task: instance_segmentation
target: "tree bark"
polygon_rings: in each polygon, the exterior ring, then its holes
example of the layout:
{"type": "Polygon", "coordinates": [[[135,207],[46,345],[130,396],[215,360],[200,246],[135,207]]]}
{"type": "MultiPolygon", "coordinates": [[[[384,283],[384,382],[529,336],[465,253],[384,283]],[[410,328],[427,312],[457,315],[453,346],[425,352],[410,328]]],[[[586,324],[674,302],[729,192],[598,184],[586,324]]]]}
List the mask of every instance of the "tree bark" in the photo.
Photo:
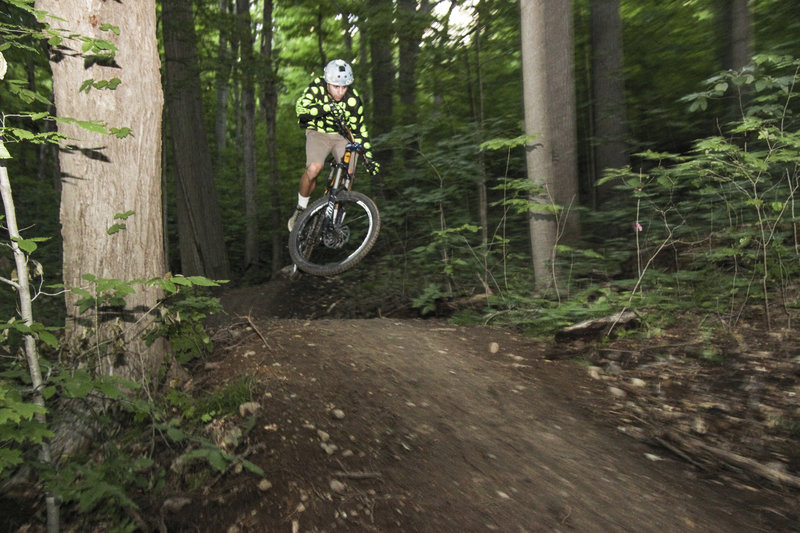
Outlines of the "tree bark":
{"type": "MultiPolygon", "coordinates": [[[[752,16],[748,0],[716,0],[716,17],[718,40],[721,43],[719,53],[722,70],[739,71],[750,62],[753,54],[752,41],[752,16]]],[[[726,114],[726,120],[731,121],[741,120],[744,101],[748,97],[746,85],[737,91],[734,87],[730,87],[726,96],[727,105],[726,114]]]]}
{"type": "Polygon", "coordinates": [[[749,5],[749,0],[717,0],[717,19],[722,37],[720,41],[722,45],[721,56],[722,68],[728,70],[739,70],[748,64],[752,57],[752,17],[749,5]]]}
{"type": "Polygon", "coordinates": [[[572,48],[572,13],[570,0],[521,0],[521,30],[525,127],[527,134],[539,136],[527,146],[526,164],[529,177],[538,190],[531,199],[533,211],[530,220],[530,229],[535,285],[539,290],[557,286],[558,278],[553,266],[556,245],[562,236],[573,238],[577,235],[579,220],[574,209],[577,198],[576,130],[572,48]],[[554,206],[559,206],[563,209],[556,214],[554,206]]]}
{"type": "Polygon", "coordinates": [[[255,69],[253,49],[254,44],[251,28],[251,17],[249,7],[249,0],[237,0],[237,33],[240,51],[241,97],[243,171],[244,175],[245,231],[245,270],[256,267],[259,262],[259,230],[255,143],[255,99],[254,76],[255,69]]]}
{"type": "Polygon", "coordinates": [[[185,275],[201,275],[214,279],[227,279],[231,276],[222,225],[222,221],[205,124],[197,58],[195,34],[191,0],[163,0],[162,5],[162,23],[165,54],[166,98],[175,161],[176,211],[181,264],[181,272],[185,275]]]}
{"type": "MultiPolygon", "coordinates": [[[[18,228],[15,205],[5,159],[0,156],[0,193],[5,215],[4,223],[11,241],[10,245],[14,258],[18,281],[3,280],[12,285],[17,292],[19,316],[24,324],[29,327],[34,323],[32,307],[33,298],[29,279],[30,275],[28,257],[19,246],[18,242],[22,237],[18,228]]],[[[47,417],[45,413],[46,404],[43,391],[45,384],[41,370],[39,353],[36,340],[32,334],[23,335],[23,344],[28,367],[33,403],[43,410],[35,414],[36,420],[43,426],[47,426],[47,417]]],[[[59,509],[57,500],[49,490],[45,497],[46,505],[48,532],[58,530],[59,518],[59,509]]],[[[40,460],[49,467],[54,467],[49,440],[44,438],[40,447],[40,460]]],[[[3,142],[0,138],[0,155],[5,151],[3,142]]],[[[0,80],[4,73],[0,70],[0,80]]]]}
{"type": "MultiPolygon", "coordinates": [[[[60,152],[61,181],[63,185],[60,214],[63,242],[63,278],[66,288],[82,287],[93,290],[82,277],[86,274],[123,280],[148,279],[165,275],[161,217],[162,207],[160,191],[162,94],[156,31],[155,0],[122,3],[97,0],[36,0],[35,7],[50,12],[52,26],[65,29],[65,39],[51,58],[55,103],[59,116],[85,120],[99,119],[116,128],[130,127],[132,135],[122,138],[89,131],[72,122],[61,122],[57,128],[70,142],[60,152]],[[79,35],[112,42],[118,50],[112,62],[92,61],[80,50],[83,42],[68,35],[79,35]],[[78,91],[87,78],[106,81],[117,77],[121,82],[115,90],[78,91]],[[126,230],[111,234],[106,230],[116,222],[115,214],[129,212],[135,213],[125,220],[126,230]],[[107,26],[120,28],[118,35],[107,26]]],[[[167,350],[163,341],[148,346],[138,337],[146,311],[156,304],[161,291],[142,287],[126,298],[124,308],[111,315],[105,315],[102,309],[91,309],[81,315],[75,305],[78,295],[71,291],[67,295],[67,339],[79,341],[88,334],[97,343],[117,338],[118,321],[138,324],[138,331],[128,327],[123,352],[99,351],[94,365],[101,372],[141,380],[153,376],[167,350]]]]}
{"type": "Polygon", "coordinates": [[[404,125],[415,124],[417,120],[417,107],[416,103],[417,91],[417,78],[416,67],[423,33],[430,25],[430,13],[432,6],[428,0],[422,0],[417,8],[418,1],[414,0],[398,0],[398,66],[398,90],[401,107],[402,120],[404,125]]]}
{"type": "Polygon", "coordinates": [[[579,204],[576,101],[575,90],[573,13],[571,0],[551,0],[546,3],[546,53],[545,58],[548,95],[548,129],[552,138],[552,156],[554,175],[552,194],[556,204],[562,208],[558,215],[558,240],[568,243],[573,243],[579,238],[580,226],[577,208],[579,204]]]}
{"type": "MultiPolygon", "coordinates": [[[[217,157],[221,158],[227,143],[228,109],[228,101],[230,92],[229,85],[231,69],[230,47],[227,25],[221,23],[218,47],[217,69],[215,75],[216,97],[215,122],[215,141],[217,152],[217,157]]],[[[229,0],[219,0],[218,6],[221,17],[226,18],[230,11],[229,0]]]]}
{"type": "MultiPolygon", "coordinates": [[[[627,167],[630,163],[627,145],[627,117],[624,90],[622,24],[619,9],[619,0],[591,0],[592,73],[592,83],[594,127],[594,171],[596,180],[601,178],[606,169],[627,167]]],[[[601,205],[613,198],[613,184],[609,183],[596,187],[596,203],[601,205]]]]}
{"type": "Polygon", "coordinates": [[[271,207],[271,223],[272,273],[278,271],[282,266],[285,237],[280,210],[281,201],[280,196],[280,176],[277,157],[277,137],[276,133],[278,97],[277,84],[277,77],[273,47],[273,35],[272,31],[273,19],[273,0],[264,0],[263,15],[263,31],[261,35],[261,52],[264,62],[262,85],[262,105],[264,110],[267,133],[266,145],[269,168],[269,178],[272,202],[271,207]]]}
{"type": "MultiPolygon", "coordinates": [[[[370,3],[368,40],[372,64],[372,119],[370,129],[371,138],[391,131],[393,124],[395,84],[394,85],[395,71],[391,46],[393,5],[391,0],[375,0],[370,3]]],[[[391,150],[387,149],[375,150],[375,157],[386,168],[390,163],[393,155],[391,150]]],[[[379,197],[384,194],[382,181],[379,174],[374,181],[379,197]]]]}
{"type": "MultiPolygon", "coordinates": [[[[476,93],[474,119],[478,126],[478,144],[482,143],[484,139],[484,103],[481,48],[483,34],[488,33],[489,18],[486,14],[485,0],[480,0],[475,8],[475,18],[476,24],[474,33],[475,59],[475,79],[476,93]]],[[[484,150],[478,152],[477,177],[477,189],[479,220],[481,235],[481,243],[484,249],[483,279],[487,279],[488,269],[486,252],[488,251],[488,198],[484,150]]]]}

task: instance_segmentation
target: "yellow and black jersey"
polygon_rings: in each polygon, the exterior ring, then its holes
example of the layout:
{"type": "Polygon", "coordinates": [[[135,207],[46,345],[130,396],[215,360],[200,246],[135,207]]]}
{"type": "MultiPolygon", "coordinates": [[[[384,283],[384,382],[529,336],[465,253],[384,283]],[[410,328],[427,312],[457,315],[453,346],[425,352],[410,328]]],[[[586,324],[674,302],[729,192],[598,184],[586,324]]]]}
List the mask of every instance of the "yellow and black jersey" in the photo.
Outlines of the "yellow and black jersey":
{"type": "Polygon", "coordinates": [[[371,146],[364,118],[364,112],[363,103],[357,91],[351,85],[340,102],[336,102],[327,91],[327,85],[323,78],[316,78],[308,87],[296,102],[296,112],[300,127],[327,133],[338,133],[334,120],[334,115],[341,114],[350,128],[356,143],[362,144],[367,152],[367,158],[371,157],[371,146]],[[339,110],[331,108],[335,105],[339,110]]]}

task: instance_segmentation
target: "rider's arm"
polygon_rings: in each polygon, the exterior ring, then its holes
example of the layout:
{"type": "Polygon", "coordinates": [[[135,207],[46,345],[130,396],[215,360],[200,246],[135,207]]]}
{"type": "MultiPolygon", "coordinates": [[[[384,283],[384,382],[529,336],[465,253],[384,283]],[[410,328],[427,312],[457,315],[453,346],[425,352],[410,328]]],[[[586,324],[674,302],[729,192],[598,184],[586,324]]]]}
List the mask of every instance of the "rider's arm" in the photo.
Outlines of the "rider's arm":
{"type": "Polygon", "coordinates": [[[343,100],[345,115],[355,141],[363,146],[366,152],[366,157],[372,159],[371,145],[363,113],[363,103],[357,91],[354,89],[347,93],[343,100]]]}
{"type": "Polygon", "coordinates": [[[314,80],[296,102],[296,114],[301,126],[307,127],[309,122],[318,120],[330,111],[327,94],[324,83],[320,78],[314,80]]]}

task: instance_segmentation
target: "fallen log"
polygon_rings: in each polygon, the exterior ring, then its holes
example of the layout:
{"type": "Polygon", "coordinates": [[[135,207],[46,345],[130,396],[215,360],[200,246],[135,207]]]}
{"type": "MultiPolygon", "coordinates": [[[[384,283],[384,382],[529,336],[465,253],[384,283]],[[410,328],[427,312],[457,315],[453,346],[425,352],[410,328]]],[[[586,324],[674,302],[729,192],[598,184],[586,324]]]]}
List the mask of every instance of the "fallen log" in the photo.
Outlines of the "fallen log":
{"type": "Polygon", "coordinates": [[[607,335],[615,328],[622,325],[626,325],[632,322],[637,318],[637,314],[631,311],[625,311],[599,318],[587,320],[567,327],[556,333],[554,338],[558,342],[564,342],[572,340],[590,337],[592,338],[607,335]]]}

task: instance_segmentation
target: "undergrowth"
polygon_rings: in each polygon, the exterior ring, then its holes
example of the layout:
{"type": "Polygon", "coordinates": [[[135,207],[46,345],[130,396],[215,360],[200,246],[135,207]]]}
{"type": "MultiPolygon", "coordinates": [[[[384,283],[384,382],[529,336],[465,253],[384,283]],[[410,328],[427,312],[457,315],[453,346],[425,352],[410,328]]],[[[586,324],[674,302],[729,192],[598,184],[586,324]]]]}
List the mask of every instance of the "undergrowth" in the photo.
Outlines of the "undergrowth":
{"type": "MultiPolygon", "coordinates": [[[[479,226],[442,201],[445,195],[427,195],[427,205],[409,189],[403,196],[415,199],[410,209],[431,221],[436,212],[437,224],[424,239],[409,226],[404,249],[391,252],[385,261],[415,274],[402,277],[403,289],[421,316],[441,314],[444,302],[481,294],[486,296],[479,310],[470,305],[458,313],[454,320],[506,325],[537,335],[549,335],[567,325],[627,310],[637,312],[644,327],[660,328],[684,314],[710,317],[723,328],[733,328],[743,319],[760,321],[765,328],[791,328],[800,307],[800,207],[796,201],[800,178],[800,139],[795,102],[800,61],[786,57],[758,56],[751,65],[739,72],[723,72],[707,80],[705,89],[683,99],[690,108],[702,109],[711,101],[732,93],[739,96],[741,113],[737,121],[719,125],[718,135],[697,140],[690,152],[678,154],[647,151],[635,155],[636,168],[611,169],[600,183],[613,182],[617,192],[616,199],[601,210],[581,212],[585,237],[573,245],[556,244],[557,291],[546,294],[534,291],[529,254],[526,202],[531,190],[527,180],[506,174],[496,179],[493,224],[487,242],[481,243],[479,226]]],[[[448,187],[444,148],[429,149],[425,160],[441,178],[441,191],[448,187]]],[[[506,150],[510,161],[520,138],[485,143],[486,150],[506,150]]],[[[405,213],[403,205],[391,208],[405,213]]]]}

